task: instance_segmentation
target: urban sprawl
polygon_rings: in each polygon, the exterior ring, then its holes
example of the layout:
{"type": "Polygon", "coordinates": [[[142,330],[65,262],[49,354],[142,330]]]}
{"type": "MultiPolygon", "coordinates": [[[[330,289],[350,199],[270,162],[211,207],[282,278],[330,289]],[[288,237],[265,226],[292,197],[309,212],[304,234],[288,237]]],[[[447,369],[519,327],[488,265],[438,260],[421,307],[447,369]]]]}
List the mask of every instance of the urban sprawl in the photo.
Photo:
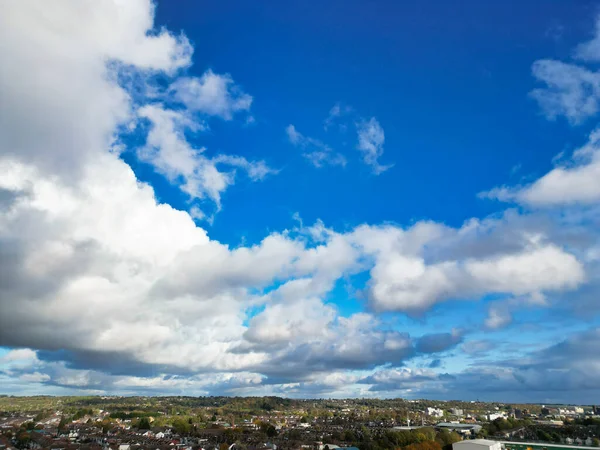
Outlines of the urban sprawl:
{"type": "Polygon", "coordinates": [[[414,450],[559,450],[600,448],[600,407],[595,406],[512,404],[455,401],[351,399],[341,400],[296,400],[273,397],[230,398],[222,397],[26,397],[0,396],[0,450],[19,449],[62,449],[135,450],[139,449],[208,450],[378,450],[391,449],[414,450]]]}

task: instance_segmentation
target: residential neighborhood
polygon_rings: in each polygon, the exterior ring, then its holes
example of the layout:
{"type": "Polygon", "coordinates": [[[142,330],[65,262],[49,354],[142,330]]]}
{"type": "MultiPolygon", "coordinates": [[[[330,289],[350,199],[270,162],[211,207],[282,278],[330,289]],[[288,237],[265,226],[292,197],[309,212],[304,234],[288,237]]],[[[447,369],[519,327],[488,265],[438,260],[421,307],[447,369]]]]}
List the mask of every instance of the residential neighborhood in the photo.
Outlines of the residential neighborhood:
{"type": "Polygon", "coordinates": [[[453,443],[487,439],[491,442],[500,442],[505,450],[526,450],[531,446],[519,447],[519,442],[535,442],[545,449],[600,446],[600,419],[596,406],[574,406],[516,405],[473,402],[438,402],[395,399],[293,400],[274,397],[231,398],[221,397],[15,397],[2,396],[0,400],[0,449],[56,449],[72,450],[83,449],[126,450],[149,449],[208,450],[320,450],[346,449],[377,450],[415,446],[434,445],[436,450],[450,450],[453,443]]]}

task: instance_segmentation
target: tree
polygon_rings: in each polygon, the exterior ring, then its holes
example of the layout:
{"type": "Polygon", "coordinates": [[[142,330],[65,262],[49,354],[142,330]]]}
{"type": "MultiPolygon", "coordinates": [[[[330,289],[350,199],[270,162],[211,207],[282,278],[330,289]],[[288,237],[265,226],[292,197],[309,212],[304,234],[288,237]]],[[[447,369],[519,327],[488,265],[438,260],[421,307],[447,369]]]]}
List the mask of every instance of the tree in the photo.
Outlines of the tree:
{"type": "Polygon", "coordinates": [[[416,441],[416,442],[420,443],[426,441],[427,439],[426,435],[424,433],[418,432],[416,433],[415,433],[414,437],[416,441]]]}
{"type": "Polygon", "coordinates": [[[344,434],[344,436],[343,440],[347,442],[355,442],[358,440],[356,434],[351,430],[346,430],[344,434]]]}
{"type": "Polygon", "coordinates": [[[223,436],[226,442],[229,443],[234,443],[240,439],[242,433],[240,429],[236,428],[229,428],[224,431],[223,436]]]}
{"type": "Polygon", "coordinates": [[[63,416],[62,416],[60,421],[58,425],[58,431],[61,432],[65,430],[67,423],[68,423],[66,418],[63,416]]]}
{"type": "Polygon", "coordinates": [[[277,431],[275,427],[273,425],[266,422],[264,422],[260,424],[260,430],[267,435],[267,437],[271,438],[277,435],[277,431]]]}
{"type": "Polygon", "coordinates": [[[441,430],[436,437],[436,441],[441,445],[444,450],[451,450],[452,444],[461,440],[461,438],[459,434],[455,432],[450,432],[447,430],[441,430]]]}
{"type": "Polygon", "coordinates": [[[442,449],[439,443],[435,441],[425,441],[413,444],[403,447],[403,450],[442,450],[442,449]]]}
{"type": "Polygon", "coordinates": [[[188,434],[191,430],[191,426],[188,422],[188,421],[182,418],[176,418],[173,422],[173,427],[178,434],[188,434]]]}
{"type": "Polygon", "coordinates": [[[600,447],[600,439],[597,438],[593,438],[592,442],[592,446],[596,447],[600,447]]]}
{"type": "Polygon", "coordinates": [[[147,430],[151,428],[150,422],[148,418],[146,417],[142,417],[139,422],[138,425],[138,429],[143,430],[147,430]]]}
{"type": "Polygon", "coordinates": [[[548,433],[543,430],[538,430],[537,435],[538,439],[542,441],[549,442],[553,439],[552,438],[548,433]]]}

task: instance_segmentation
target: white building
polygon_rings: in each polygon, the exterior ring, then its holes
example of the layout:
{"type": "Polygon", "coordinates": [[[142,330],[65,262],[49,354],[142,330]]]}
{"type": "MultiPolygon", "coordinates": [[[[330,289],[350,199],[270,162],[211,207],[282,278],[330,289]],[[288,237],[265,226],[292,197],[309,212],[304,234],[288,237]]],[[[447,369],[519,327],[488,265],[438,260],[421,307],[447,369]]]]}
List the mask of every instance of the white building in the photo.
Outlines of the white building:
{"type": "Polygon", "coordinates": [[[443,417],[444,413],[442,409],[429,407],[427,409],[427,415],[429,416],[436,417],[438,418],[443,417]]]}
{"type": "Polygon", "coordinates": [[[491,413],[486,416],[489,421],[493,421],[500,418],[506,418],[506,414],[504,413],[491,413]]]}
{"type": "Polygon", "coordinates": [[[457,442],[452,444],[453,450],[503,450],[500,442],[493,441],[484,439],[476,439],[474,440],[466,440],[457,442]]]}
{"type": "Polygon", "coordinates": [[[571,408],[559,408],[558,411],[559,415],[567,416],[574,415],[583,414],[585,410],[581,407],[573,407],[571,408]]]}

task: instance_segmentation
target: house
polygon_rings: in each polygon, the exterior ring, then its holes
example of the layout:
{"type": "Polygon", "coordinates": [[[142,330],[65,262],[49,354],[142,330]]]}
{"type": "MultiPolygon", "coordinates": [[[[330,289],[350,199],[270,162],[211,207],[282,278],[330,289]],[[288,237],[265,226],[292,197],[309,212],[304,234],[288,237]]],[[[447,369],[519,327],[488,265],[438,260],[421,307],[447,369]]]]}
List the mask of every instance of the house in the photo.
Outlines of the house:
{"type": "Polygon", "coordinates": [[[427,415],[434,417],[440,418],[443,417],[444,413],[444,411],[438,408],[427,407],[427,415]]]}
{"type": "Polygon", "coordinates": [[[490,413],[492,414],[488,414],[486,417],[490,422],[495,420],[503,418],[503,419],[507,417],[506,416],[504,413],[490,413]]]}
{"type": "Polygon", "coordinates": [[[453,423],[437,423],[436,428],[440,430],[445,429],[451,431],[455,431],[461,434],[467,435],[474,434],[478,433],[482,428],[482,426],[477,424],[457,423],[453,423]]]}

